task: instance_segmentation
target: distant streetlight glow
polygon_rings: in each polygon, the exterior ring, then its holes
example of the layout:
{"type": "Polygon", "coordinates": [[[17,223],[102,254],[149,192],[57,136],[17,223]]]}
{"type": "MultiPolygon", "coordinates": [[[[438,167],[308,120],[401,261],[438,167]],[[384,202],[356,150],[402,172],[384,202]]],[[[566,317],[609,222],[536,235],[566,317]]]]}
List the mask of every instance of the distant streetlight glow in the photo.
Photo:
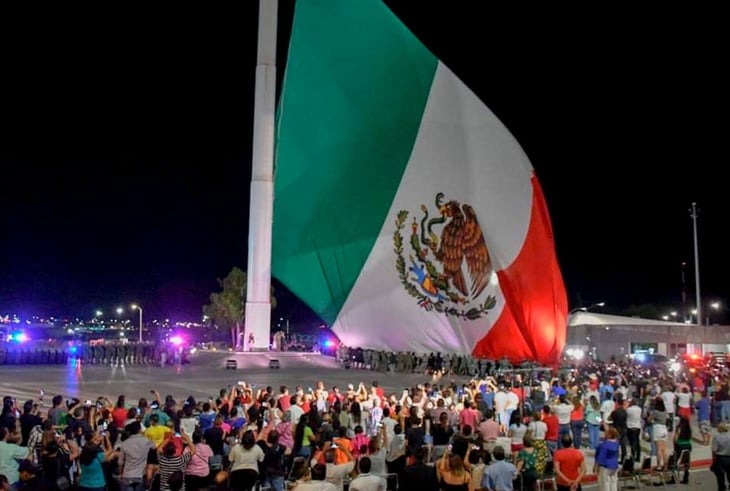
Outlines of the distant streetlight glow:
{"type": "Polygon", "coordinates": [[[95,313],[96,317],[101,317],[103,314],[103,312],[99,310],[98,309],[95,313]]]}

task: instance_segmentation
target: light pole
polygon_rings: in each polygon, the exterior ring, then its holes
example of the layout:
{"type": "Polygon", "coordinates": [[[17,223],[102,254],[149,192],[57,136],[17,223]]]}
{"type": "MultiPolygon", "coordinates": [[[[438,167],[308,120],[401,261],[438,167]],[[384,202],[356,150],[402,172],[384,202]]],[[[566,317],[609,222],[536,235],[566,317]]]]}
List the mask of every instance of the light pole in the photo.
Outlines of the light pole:
{"type": "Polygon", "coordinates": [[[694,248],[695,270],[696,303],[697,307],[697,315],[696,317],[697,325],[701,325],[702,315],[701,297],[700,288],[699,260],[698,247],[697,219],[698,215],[698,210],[696,206],[696,202],[693,202],[690,210],[690,215],[693,220],[694,248]]]}
{"type": "Polygon", "coordinates": [[[142,343],[143,339],[143,311],[142,307],[136,304],[132,304],[131,307],[133,310],[135,309],[139,310],[139,342],[142,343]]]}

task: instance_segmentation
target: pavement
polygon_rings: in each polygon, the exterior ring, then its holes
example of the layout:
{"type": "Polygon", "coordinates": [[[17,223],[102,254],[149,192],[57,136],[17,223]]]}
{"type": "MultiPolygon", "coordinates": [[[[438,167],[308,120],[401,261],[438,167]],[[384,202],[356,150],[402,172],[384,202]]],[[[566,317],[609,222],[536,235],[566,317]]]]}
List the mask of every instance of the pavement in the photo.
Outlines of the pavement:
{"type": "MultiPolygon", "coordinates": [[[[287,385],[292,391],[298,384],[306,389],[314,386],[318,380],[324,381],[327,388],[336,385],[344,390],[349,382],[356,386],[360,381],[368,385],[377,380],[386,393],[399,392],[404,388],[431,381],[431,377],[423,374],[410,374],[351,369],[345,369],[332,358],[315,353],[279,352],[254,353],[208,352],[202,351],[193,356],[190,363],[180,366],[123,366],[71,364],[67,365],[0,365],[0,396],[10,395],[21,401],[38,398],[40,389],[45,391],[45,405],[56,393],[68,398],[75,397],[93,399],[102,395],[115,402],[118,395],[125,394],[130,402],[142,397],[150,398],[150,390],[157,390],[163,397],[170,394],[179,401],[191,395],[199,399],[217,395],[220,389],[241,381],[260,387],[272,386],[276,391],[280,385],[287,385]],[[235,359],[238,369],[231,370],[225,368],[228,359],[235,359]],[[280,369],[268,368],[271,359],[279,360],[280,369]]],[[[706,470],[711,462],[711,447],[695,443],[691,454],[692,476],[690,485],[682,489],[716,489],[714,475],[706,470]]],[[[589,473],[593,465],[593,451],[583,448],[589,473]]],[[[440,382],[447,383],[453,380],[458,384],[466,382],[467,377],[450,377],[440,382]]],[[[585,481],[587,488],[596,482],[596,476],[590,474],[585,481]]],[[[648,455],[650,445],[642,440],[642,455],[648,455]]],[[[693,435],[700,436],[696,423],[693,419],[693,435]]]]}

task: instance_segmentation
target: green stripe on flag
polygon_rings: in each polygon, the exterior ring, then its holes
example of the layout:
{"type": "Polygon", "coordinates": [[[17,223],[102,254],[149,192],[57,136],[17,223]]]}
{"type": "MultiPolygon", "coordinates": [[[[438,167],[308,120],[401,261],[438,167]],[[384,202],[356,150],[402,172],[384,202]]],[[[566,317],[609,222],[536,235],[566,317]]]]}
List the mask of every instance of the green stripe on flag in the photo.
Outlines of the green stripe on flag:
{"type": "Polygon", "coordinates": [[[382,2],[372,0],[344,1],[340,0],[297,2],[283,89],[278,110],[272,264],[272,274],[329,323],[333,322],[357,279],[381,229],[412,150],[437,66],[437,60],[382,2]]]}

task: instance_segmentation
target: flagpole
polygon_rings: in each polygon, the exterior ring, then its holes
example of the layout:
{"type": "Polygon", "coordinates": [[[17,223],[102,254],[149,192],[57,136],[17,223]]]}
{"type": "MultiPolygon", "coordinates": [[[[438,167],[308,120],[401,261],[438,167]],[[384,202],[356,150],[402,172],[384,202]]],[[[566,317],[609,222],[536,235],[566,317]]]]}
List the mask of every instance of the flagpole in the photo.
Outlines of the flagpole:
{"type": "Polygon", "coordinates": [[[255,90],[251,193],[250,201],[247,281],[247,295],[245,309],[245,324],[243,344],[245,350],[264,351],[269,349],[271,309],[270,299],[273,190],[276,70],[276,45],[278,0],[260,0],[259,7],[258,44],[255,90]]]}

